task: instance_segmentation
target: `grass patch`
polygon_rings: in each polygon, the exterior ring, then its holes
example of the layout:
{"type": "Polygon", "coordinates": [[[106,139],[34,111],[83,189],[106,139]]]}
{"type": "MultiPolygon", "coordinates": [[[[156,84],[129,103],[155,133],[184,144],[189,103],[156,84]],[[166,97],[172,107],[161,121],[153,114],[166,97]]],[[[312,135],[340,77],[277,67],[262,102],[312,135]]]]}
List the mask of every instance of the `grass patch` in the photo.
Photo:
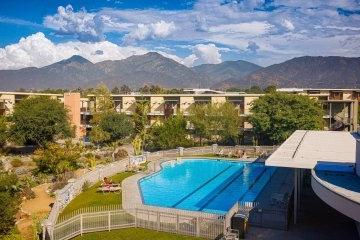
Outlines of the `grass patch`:
{"type": "Polygon", "coordinates": [[[202,238],[191,237],[187,236],[180,235],[168,233],[149,230],[138,228],[126,228],[128,229],[113,230],[109,232],[100,232],[85,234],[82,236],[75,237],[74,240],[100,240],[104,239],[119,240],[142,240],[146,239],[167,240],[197,240],[202,238]]]}
{"type": "MultiPolygon", "coordinates": [[[[122,204],[122,193],[107,193],[97,192],[97,188],[102,184],[99,182],[94,185],[90,187],[85,191],[81,193],[67,205],[65,209],[61,212],[60,217],[70,213],[78,209],[87,207],[96,206],[113,205],[117,205],[122,204]]],[[[123,172],[110,177],[109,178],[115,183],[120,183],[126,178],[135,174],[132,172],[123,172]]]]}

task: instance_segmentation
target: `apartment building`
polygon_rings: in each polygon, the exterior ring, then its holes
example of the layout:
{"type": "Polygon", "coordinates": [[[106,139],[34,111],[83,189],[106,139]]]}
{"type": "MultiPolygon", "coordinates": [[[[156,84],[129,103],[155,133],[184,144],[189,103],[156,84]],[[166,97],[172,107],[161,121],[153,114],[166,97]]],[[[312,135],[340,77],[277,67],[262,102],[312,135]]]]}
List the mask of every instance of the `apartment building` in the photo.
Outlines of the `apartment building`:
{"type": "Polygon", "coordinates": [[[360,97],[360,89],[311,89],[289,88],[281,88],[276,91],[298,94],[302,95],[306,95],[317,100],[322,103],[323,108],[325,113],[323,117],[325,122],[324,130],[330,130],[337,131],[341,130],[350,131],[354,131],[358,130],[359,103],[360,97]]]}
{"type": "MultiPolygon", "coordinates": [[[[244,127],[245,131],[251,130],[252,126],[246,119],[250,114],[251,103],[264,94],[249,94],[241,92],[224,92],[207,89],[186,89],[182,94],[142,94],[138,93],[124,94],[116,94],[112,95],[116,112],[132,115],[136,109],[136,104],[140,102],[146,102],[149,106],[149,118],[151,123],[165,119],[180,112],[186,116],[189,114],[189,108],[194,104],[206,104],[210,103],[215,104],[219,103],[230,102],[234,104],[238,110],[240,116],[245,118],[244,127]]],[[[354,131],[358,129],[358,103],[360,99],[360,89],[310,89],[288,88],[283,88],[278,91],[309,96],[321,102],[324,109],[325,130],[354,131]]],[[[82,98],[79,93],[52,94],[13,92],[0,92],[0,115],[7,115],[11,114],[16,103],[27,97],[43,95],[56,99],[63,103],[69,112],[69,117],[76,130],[76,136],[80,138],[87,135],[91,129],[92,109],[96,108],[96,99],[94,95],[90,95],[86,98],[82,98]]]]}

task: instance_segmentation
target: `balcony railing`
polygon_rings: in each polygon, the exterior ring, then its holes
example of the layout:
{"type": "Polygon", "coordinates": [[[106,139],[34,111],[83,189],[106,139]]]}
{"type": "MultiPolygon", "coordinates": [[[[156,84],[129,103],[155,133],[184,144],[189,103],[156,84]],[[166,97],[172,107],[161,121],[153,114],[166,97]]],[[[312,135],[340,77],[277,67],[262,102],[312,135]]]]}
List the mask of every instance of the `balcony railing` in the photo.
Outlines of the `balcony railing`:
{"type": "Polygon", "coordinates": [[[90,108],[85,107],[81,107],[80,110],[81,113],[90,113],[91,112],[90,108]]]}

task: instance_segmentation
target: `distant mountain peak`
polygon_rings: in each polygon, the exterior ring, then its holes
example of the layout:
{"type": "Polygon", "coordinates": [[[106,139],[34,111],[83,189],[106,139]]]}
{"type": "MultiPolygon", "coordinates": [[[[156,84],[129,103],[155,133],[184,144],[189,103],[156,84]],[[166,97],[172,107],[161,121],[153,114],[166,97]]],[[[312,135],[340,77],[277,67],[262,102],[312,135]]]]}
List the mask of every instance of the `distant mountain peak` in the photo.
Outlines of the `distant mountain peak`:
{"type": "Polygon", "coordinates": [[[142,56],[155,57],[164,57],[162,55],[156,52],[149,52],[145,54],[142,56]]]}
{"type": "Polygon", "coordinates": [[[88,63],[92,63],[92,62],[85,58],[79,55],[74,55],[70,57],[70,58],[62,60],[63,61],[57,62],[63,64],[74,63],[78,63],[83,64],[88,63]]]}

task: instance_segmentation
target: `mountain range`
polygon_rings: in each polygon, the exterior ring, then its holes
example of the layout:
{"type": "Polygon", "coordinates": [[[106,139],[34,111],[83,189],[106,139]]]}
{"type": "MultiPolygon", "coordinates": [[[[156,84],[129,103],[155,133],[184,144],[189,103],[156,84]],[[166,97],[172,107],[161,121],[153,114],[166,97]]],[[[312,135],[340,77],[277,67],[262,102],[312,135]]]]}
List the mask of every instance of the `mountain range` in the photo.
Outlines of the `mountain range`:
{"type": "Polygon", "coordinates": [[[93,87],[102,82],[110,87],[119,86],[125,84],[135,89],[145,85],[159,85],[166,88],[208,88],[225,89],[231,87],[246,88],[256,85],[263,87],[270,85],[281,87],[344,88],[360,88],[360,58],[332,57],[309,57],[309,56],[294,58],[279,64],[275,64],[264,68],[258,65],[244,61],[226,61],[219,64],[205,64],[190,68],[154,52],[150,52],[144,55],[135,55],[125,59],[93,63],[82,57],[75,55],[68,59],[40,68],[30,67],[17,70],[0,70],[0,90],[32,89],[63,88],[71,89],[79,87],[84,88],[93,87]]]}

